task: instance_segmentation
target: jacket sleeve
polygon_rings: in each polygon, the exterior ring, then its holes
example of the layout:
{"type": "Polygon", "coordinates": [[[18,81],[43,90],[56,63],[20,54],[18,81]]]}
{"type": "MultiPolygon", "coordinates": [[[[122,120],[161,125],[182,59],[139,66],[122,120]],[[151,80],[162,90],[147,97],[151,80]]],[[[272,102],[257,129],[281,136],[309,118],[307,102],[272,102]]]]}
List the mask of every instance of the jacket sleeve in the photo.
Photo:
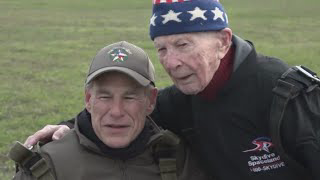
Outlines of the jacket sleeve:
{"type": "MultiPolygon", "coordinates": [[[[73,129],[75,124],[75,118],[72,118],[72,119],[60,122],[59,125],[66,125],[71,129],[73,129]]],[[[84,109],[78,114],[86,113],[86,109],[84,109]]]]}
{"type": "Polygon", "coordinates": [[[288,154],[305,167],[309,170],[313,179],[320,179],[320,173],[319,169],[320,165],[320,89],[318,88],[308,93],[303,93],[298,96],[289,102],[284,116],[283,123],[281,127],[281,133],[283,145],[288,154]]]}
{"type": "Polygon", "coordinates": [[[75,118],[72,118],[72,119],[64,121],[62,121],[57,125],[65,125],[69,127],[71,129],[75,128],[74,127],[75,122],[75,118]]]}
{"type": "Polygon", "coordinates": [[[165,129],[168,129],[173,132],[179,135],[180,135],[180,132],[183,127],[185,123],[182,123],[183,121],[186,122],[186,118],[190,119],[190,113],[192,112],[187,109],[190,108],[189,103],[189,98],[181,92],[174,86],[171,86],[164,89],[160,90],[158,94],[156,107],[151,115],[152,119],[160,126],[165,129]]]}

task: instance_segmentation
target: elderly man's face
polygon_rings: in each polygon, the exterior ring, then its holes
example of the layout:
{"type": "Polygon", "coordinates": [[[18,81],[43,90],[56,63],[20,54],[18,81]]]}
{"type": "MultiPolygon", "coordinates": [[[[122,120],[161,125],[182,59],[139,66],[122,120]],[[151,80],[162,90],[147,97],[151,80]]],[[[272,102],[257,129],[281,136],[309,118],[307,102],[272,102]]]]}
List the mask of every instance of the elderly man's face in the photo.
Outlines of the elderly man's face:
{"type": "Polygon", "coordinates": [[[138,135],[142,130],[144,128],[146,116],[150,114],[153,110],[157,93],[157,89],[153,88],[143,87],[130,77],[122,73],[116,72],[109,72],[98,77],[93,83],[93,87],[86,91],[86,108],[91,114],[93,128],[96,134],[103,143],[112,148],[120,148],[127,147],[138,135]]]}
{"type": "Polygon", "coordinates": [[[155,46],[158,52],[158,56],[162,65],[170,76],[176,86],[185,94],[196,94],[200,92],[208,85],[219,66],[220,60],[225,54],[225,48],[221,48],[223,43],[218,33],[212,32],[206,32],[202,33],[189,33],[155,37],[154,42],[155,46]]]}

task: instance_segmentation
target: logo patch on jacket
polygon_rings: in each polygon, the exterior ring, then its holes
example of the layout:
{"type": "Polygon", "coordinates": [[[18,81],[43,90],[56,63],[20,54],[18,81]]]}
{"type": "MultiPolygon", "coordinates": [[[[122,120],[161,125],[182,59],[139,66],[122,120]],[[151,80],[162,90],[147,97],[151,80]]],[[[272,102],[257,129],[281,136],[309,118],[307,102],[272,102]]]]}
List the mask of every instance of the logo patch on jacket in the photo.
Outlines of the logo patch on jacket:
{"type": "Polygon", "coordinates": [[[280,168],[285,166],[285,164],[281,159],[279,155],[278,155],[274,152],[272,152],[273,148],[273,143],[272,143],[270,138],[266,137],[258,137],[252,141],[252,148],[242,151],[245,153],[250,153],[249,159],[248,162],[248,168],[249,168],[251,172],[255,172],[255,173],[268,171],[280,168]]]}
{"type": "Polygon", "coordinates": [[[260,151],[264,151],[270,153],[269,148],[273,146],[272,141],[271,143],[270,138],[265,137],[262,137],[258,138],[252,141],[252,145],[253,144],[257,146],[255,148],[243,151],[244,152],[260,151]]]}

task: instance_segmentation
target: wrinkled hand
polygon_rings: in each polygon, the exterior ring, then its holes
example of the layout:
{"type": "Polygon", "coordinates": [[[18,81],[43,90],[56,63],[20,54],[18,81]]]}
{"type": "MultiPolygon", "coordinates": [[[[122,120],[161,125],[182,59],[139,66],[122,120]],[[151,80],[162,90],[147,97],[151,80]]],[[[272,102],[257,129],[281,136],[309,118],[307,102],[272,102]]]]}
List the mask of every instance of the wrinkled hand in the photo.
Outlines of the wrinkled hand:
{"type": "Polygon", "coordinates": [[[30,147],[34,145],[39,141],[47,142],[51,140],[57,140],[63,137],[70,129],[68,126],[64,125],[46,125],[45,127],[38,131],[34,134],[28,137],[23,146],[30,147]]]}

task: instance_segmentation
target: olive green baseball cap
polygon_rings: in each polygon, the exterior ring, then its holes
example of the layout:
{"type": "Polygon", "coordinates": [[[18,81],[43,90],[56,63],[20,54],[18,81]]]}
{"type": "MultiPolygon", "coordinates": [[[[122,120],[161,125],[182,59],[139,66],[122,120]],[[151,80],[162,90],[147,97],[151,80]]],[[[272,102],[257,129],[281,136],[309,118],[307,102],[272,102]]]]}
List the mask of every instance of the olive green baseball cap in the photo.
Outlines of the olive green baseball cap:
{"type": "Polygon", "coordinates": [[[112,71],[116,71],[124,73],[136,80],[137,82],[143,86],[146,86],[150,84],[155,85],[155,74],[154,67],[146,52],[143,49],[125,41],[121,41],[107,46],[101,49],[96,55],[93,59],[90,66],[86,81],[86,84],[90,83],[94,79],[100,75],[104,73],[112,71]]]}

